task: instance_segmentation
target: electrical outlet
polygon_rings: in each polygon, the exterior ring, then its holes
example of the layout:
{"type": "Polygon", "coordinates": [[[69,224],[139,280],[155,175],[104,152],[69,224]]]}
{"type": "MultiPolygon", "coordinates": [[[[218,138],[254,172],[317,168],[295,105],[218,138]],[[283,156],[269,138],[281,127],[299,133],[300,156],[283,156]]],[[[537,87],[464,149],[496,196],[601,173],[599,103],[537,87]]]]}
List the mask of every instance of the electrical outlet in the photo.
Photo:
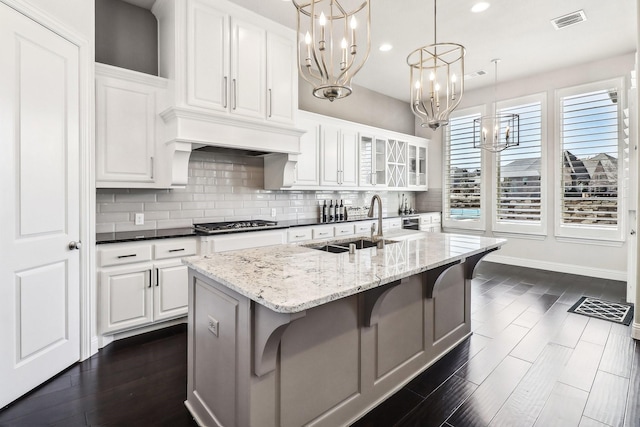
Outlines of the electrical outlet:
{"type": "Polygon", "coordinates": [[[272,208],[271,211],[271,217],[274,218],[276,217],[276,208],[272,208]]]}
{"type": "Polygon", "coordinates": [[[210,316],[208,316],[208,328],[211,333],[217,337],[218,335],[219,326],[219,322],[217,320],[210,316]]]}
{"type": "Polygon", "coordinates": [[[143,225],[144,223],[144,213],[136,213],[135,216],[134,224],[137,225],[143,225]]]}

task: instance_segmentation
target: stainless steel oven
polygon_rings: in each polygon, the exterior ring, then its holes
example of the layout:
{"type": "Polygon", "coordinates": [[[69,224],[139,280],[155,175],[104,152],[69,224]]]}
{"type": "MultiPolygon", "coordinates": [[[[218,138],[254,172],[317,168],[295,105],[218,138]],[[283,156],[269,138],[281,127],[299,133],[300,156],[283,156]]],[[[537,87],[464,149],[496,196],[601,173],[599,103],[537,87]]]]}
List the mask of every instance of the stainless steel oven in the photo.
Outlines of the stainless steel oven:
{"type": "Polygon", "coordinates": [[[404,229],[419,230],[420,228],[420,218],[417,216],[413,216],[411,217],[404,217],[402,220],[402,228],[404,229]]]}

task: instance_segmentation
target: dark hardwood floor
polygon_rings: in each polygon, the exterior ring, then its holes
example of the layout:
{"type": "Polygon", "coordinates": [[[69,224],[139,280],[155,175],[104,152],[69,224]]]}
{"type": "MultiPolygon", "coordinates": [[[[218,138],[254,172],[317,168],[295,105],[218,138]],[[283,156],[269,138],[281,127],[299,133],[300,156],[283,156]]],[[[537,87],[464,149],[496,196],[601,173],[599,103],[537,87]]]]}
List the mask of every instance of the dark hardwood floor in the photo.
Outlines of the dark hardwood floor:
{"type": "MultiPolygon", "coordinates": [[[[625,283],[482,262],[472,286],[472,314],[474,334],[452,351],[356,423],[352,427],[427,426],[461,427],[474,426],[546,426],[578,427],[613,426],[640,427],[640,347],[630,336],[630,327],[566,312],[583,294],[615,301],[624,301],[625,283]]],[[[182,325],[112,343],[88,360],[75,365],[37,389],[0,411],[0,426],[196,426],[183,404],[186,393],[186,327],[182,325]]]]}

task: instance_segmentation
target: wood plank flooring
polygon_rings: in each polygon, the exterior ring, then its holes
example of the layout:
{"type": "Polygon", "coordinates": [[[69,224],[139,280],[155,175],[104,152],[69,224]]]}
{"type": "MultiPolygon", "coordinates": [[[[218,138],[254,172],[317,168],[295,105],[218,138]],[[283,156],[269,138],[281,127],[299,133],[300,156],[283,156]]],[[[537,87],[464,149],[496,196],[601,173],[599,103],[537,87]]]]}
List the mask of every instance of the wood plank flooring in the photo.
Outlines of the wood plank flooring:
{"type": "MultiPolygon", "coordinates": [[[[579,297],[585,295],[623,302],[626,288],[624,283],[482,262],[472,285],[472,336],[356,423],[352,427],[429,426],[459,427],[476,426],[549,426],[576,427],[605,426],[640,427],[640,345],[630,338],[630,327],[566,312],[579,297]]],[[[75,365],[37,389],[0,411],[0,426],[196,426],[183,404],[186,394],[186,326],[180,325],[159,331],[115,342],[84,362],[75,365]]]]}

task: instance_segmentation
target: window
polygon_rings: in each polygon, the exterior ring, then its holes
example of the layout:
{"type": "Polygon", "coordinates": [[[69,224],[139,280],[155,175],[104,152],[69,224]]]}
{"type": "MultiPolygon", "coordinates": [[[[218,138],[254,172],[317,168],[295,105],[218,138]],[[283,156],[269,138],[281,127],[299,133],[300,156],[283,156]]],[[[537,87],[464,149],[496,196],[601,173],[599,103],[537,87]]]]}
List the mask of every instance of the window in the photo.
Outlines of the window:
{"type": "Polygon", "coordinates": [[[470,228],[482,228],[482,212],[481,193],[482,185],[481,150],[473,148],[473,120],[480,117],[479,108],[473,111],[469,110],[459,112],[455,117],[451,117],[449,124],[444,130],[446,141],[444,175],[444,220],[446,226],[470,228]]]}
{"type": "Polygon", "coordinates": [[[622,82],[615,80],[586,86],[566,89],[559,92],[559,157],[556,162],[559,169],[558,207],[557,234],[565,236],[610,239],[620,239],[621,198],[619,197],[620,179],[618,160],[620,156],[620,125],[622,82]]]}
{"type": "Polygon", "coordinates": [[[519,131],[520,141],[519,146],[511,147],[495,155],[494,199],[495,203],[495,209],[493,217],[493,230],[498,231],[524,233],[544,233],[544,222],[543,218],[546,181],[543,152],[542,136],[544,132],[543,108],[545,95],[541,94],[504,102],[498,104],[500,113],[519,114],[520,127],[519,131]]]}

